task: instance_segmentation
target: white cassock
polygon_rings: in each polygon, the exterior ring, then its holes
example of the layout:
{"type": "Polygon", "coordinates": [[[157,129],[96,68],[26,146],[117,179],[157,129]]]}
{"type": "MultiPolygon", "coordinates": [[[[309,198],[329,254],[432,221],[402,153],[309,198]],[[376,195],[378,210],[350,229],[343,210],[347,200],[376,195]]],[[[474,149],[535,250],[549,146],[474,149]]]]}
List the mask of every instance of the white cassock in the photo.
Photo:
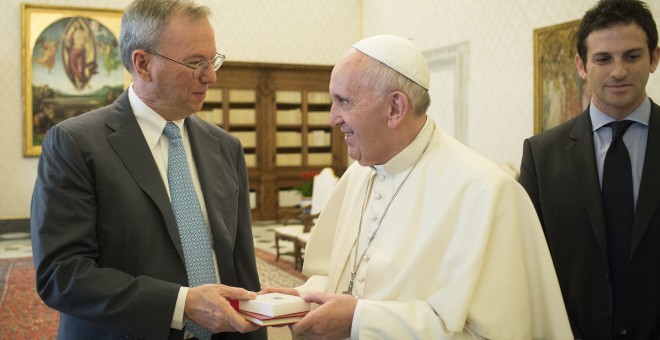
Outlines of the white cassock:
{"type": "Polygon", "coordinates": [[[340,293],[348,288],[355,257],[354,245],[368,181],[373,178],[363,218],[357,258],[361,256],[388,204],[392,200],[381,225],[358,267],[352,293],[360,298],[353,318],[351,338],[370,339],[463,339],[573,339],[552,261],[534,208],[524,189],[498,166],[455,140],[436,126],[429,116],[425,126],[413,143],[386,164],[372,168],[353,163],[341,178],[319,218],[307,245],[303,272],[311,277],[304,285],[297,287],[301,295],[313,291],[340,293]],[[393,195],[427,144],[428,148],[394,199],[393,195]]]}

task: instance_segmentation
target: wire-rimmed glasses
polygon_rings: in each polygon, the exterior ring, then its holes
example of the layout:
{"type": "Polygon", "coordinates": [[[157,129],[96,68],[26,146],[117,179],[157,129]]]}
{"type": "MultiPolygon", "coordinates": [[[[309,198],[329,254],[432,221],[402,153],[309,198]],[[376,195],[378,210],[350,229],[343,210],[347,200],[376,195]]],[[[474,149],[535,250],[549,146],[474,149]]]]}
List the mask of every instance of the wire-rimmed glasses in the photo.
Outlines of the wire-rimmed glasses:
{"type": "Polygon", "coordinates": [[[214,71],[216,71],[220,68],[224,61],[226,57],[224,54],[216,53],[214,57],[209,61],[205,60],[198,63],[193,66],[189,64],[183,63],[160,54],[150,50],[145,50],[147,52],[171,61],[184,66],[193,70],[192,74],[194,79],[199,79],[208,69],[212,63],[214,71]]]}

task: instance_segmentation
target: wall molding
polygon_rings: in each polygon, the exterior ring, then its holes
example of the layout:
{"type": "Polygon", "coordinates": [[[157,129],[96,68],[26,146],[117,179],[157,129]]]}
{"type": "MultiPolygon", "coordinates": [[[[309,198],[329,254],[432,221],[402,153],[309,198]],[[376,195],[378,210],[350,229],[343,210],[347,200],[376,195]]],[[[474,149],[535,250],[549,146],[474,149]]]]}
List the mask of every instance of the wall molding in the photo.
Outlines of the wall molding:
{"type": "Polygon", "coordinates": [[[454,110],[453,114],[454,126],[454,138],[468,146],[468,133],[469,129],[468,122],[468,103],[469,57],[469,45],[467,41],[461,43],[432,49],[422,52],[428,62],[430,73],[445,72],[449,71],[453,73],[454,85],[454,96],[453,104],[454,110]]]}

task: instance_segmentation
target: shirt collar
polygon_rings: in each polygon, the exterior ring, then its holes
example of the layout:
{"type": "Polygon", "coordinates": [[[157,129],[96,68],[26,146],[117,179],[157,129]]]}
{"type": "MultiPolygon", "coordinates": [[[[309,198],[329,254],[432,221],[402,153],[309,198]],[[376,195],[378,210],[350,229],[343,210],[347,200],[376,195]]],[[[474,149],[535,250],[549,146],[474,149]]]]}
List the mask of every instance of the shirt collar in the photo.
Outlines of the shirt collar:
{"type": "MultiPolygon", "coordinates": [[[[638,123],[648,126],[649,122],[651,109],[651,105],[649,97],[647,96],[641,105],[631,113],[624,119],[631,120],[638,123]]],[[[616,120],[601,111],[594,105],[592,100],[589,109],[590,119],[591,119],[593,131],[597,130],[609,123],[616,120]]]]}
{"type": "Polygon", "coordinates": [[[433,128],[435,124],[431,118],[427,117],[425,124],[417,136],[406,148],[396,155],[386,163],[382,165],[373,165],[372,168],[379,174],[385,176],[397,174],[411,167],[419,157],[426,146],[429,139],[434,130],[433,128]]]}
{"type": "MultiPolygon", "coordinates": [[[[129,89],[129,100],[131,107],[146,140],[151,150],[157,145],[163,133],[164,128],[167,121],[142,101],[135,92],[132,83],[129,89]]],[[[180,120],[173,121],[179,128],[183,137],[184,126],[184,119],[180,120]]]]}

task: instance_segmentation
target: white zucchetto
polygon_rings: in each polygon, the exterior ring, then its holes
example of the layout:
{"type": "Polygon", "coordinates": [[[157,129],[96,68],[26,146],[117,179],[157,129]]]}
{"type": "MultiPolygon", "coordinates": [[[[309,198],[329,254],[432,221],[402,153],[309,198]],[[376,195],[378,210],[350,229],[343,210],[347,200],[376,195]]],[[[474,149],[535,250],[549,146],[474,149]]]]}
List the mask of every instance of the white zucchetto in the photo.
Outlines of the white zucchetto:
{"type": "Polygon", "coordinates": [[[363,53],[381,62],[428,90],[430,83],[430,77],[428,65],[424,57],[417,47],[409,40],[398,36],[390,35],[377,35],[372,37],[366,38],[354,44],[353,47],[363,53]]]}

